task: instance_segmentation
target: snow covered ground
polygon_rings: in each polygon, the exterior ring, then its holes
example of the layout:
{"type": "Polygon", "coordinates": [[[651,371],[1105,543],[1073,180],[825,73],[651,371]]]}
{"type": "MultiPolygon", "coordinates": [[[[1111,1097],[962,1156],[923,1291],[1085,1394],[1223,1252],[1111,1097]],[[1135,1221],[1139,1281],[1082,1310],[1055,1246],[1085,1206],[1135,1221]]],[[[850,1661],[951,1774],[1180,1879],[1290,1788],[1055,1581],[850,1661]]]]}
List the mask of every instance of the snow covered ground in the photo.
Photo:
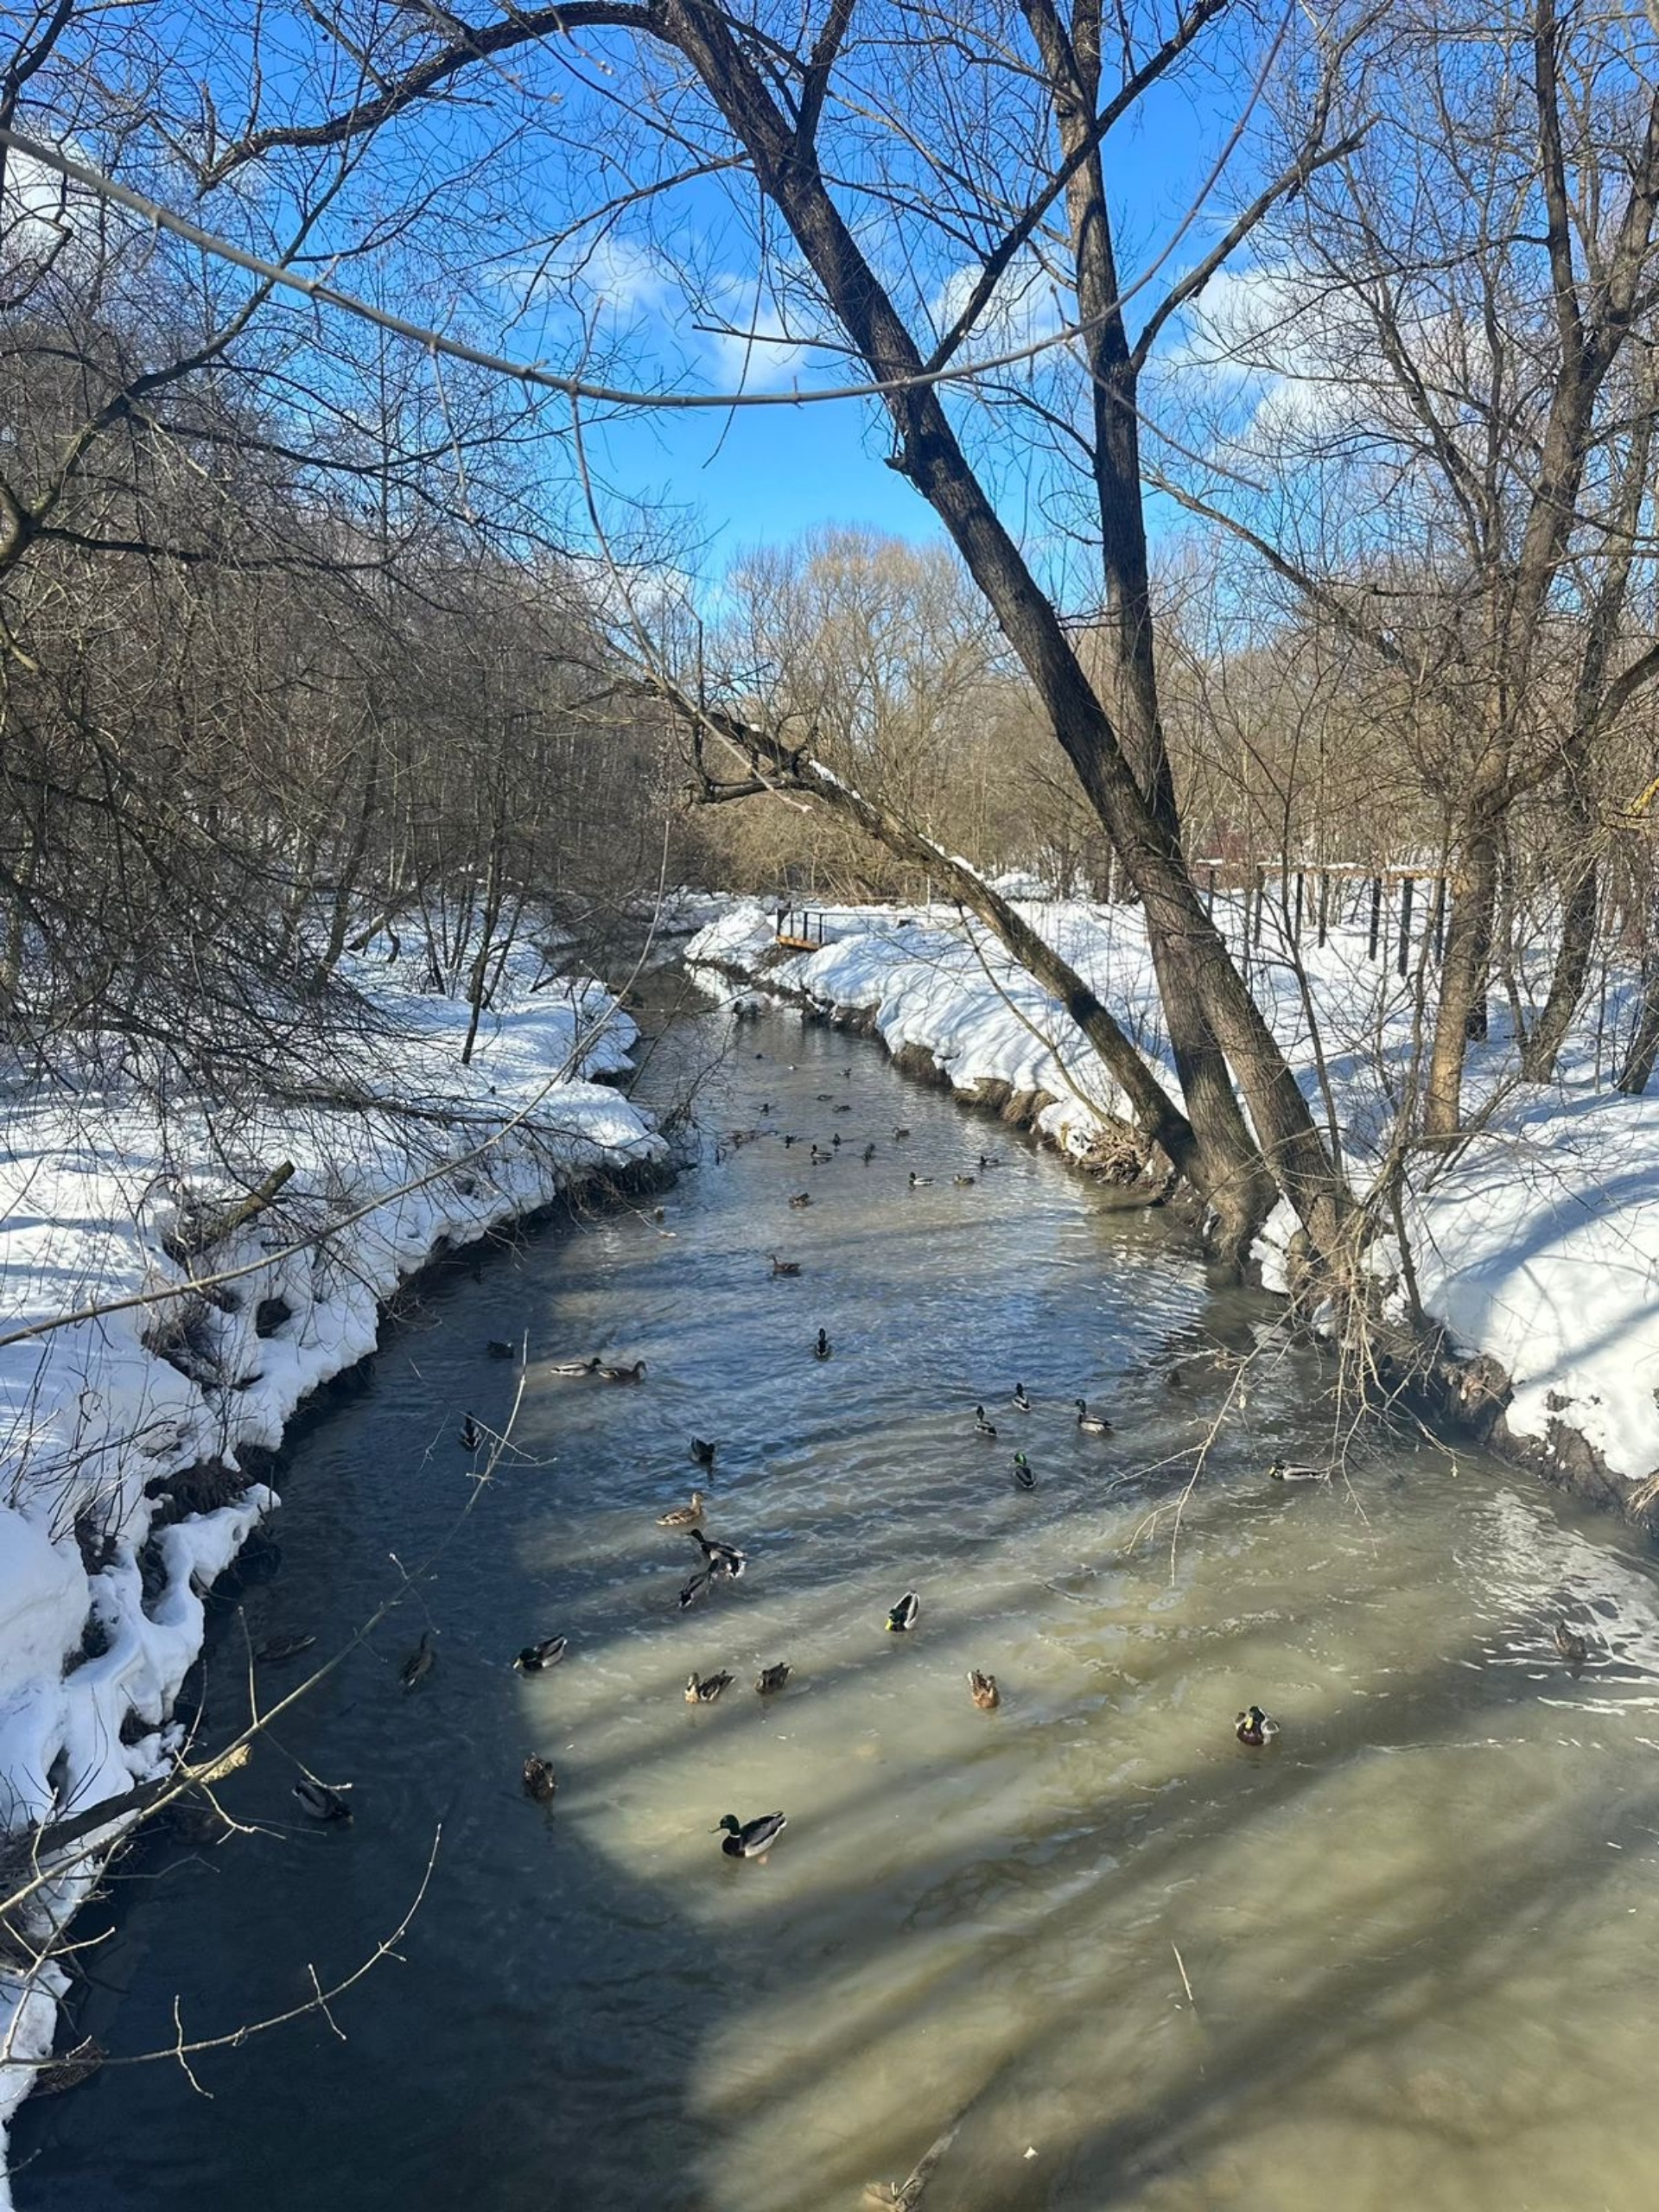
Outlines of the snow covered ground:
{"type": "MultiPolygon", "coordinates": [[[[471,1066],[461,1066],[467,1007],[411,991],[377,944],[353,975],[388,1020],[383,1034],[340,1042],[325,1055],[326,1086],[376,1103],[255,1104],[230,1129],[182,1101],[165,1117],[106,1096],[28,1095],[10,1103],[0,1178],[0,1802],[6,1832],[99,1804],[167,1770],[178,1737],[168,1717],[203,1634],[201,1595],[277,1500],[257,1484],[234,1503],[168,1524],[151,1488],[202,1461],[232,1466],[246,1446],[275,1446],[300,1400],[374,1347],[382,1300],[436,1253],[546,1204],[586,1174],[659,1156],[663,1141],[623,1096],[591,1078],[625,1069],[636,1027],[597,984],[558,985],[532,993],[522,974],[484,1020],[471,1066]],[[197,1203],[221,1209],[283,1160],[296,1171],[270,1209],[196,1259],[193,1272],[232,1274],[213,1297],[160,1298],[189,1274],[163,1248],[197,1203]],[[143,1300],[32,1337],[31,1326],[139,1294],[143,1300]]],[[[38,2059],[52,2048],[59,1980],[49,1967],[28,1991],[0,1980],[0,2056],[38,2059]]],[[[33,2080],[28,2067],[0,2064],[0,2126],[33,2080]]],[[[91,1879],[83,1867],[56,1885],[53,1910],[70,1910],[91,1879]]]]}
{"type": "MultiPolygon", "coordinates": [[[[1659,1099],[1628,1098],[1605,1087],[1606,1038],[1629,1027],[1617,1000],[1599,1033],[1572,1039],[1553,1085],[1521,1085],[1507,1022],[1471,1053],[1465,1100],[1480,1130],[1453,1158],[1418,1157],[1406,1219],[1422,1302],[1464,1351],[1492,1353],[1514,1382],[1510,1432],[1547,1442],[1556,1421],[1582,1434],[1616,1475],[1639,1481],[1659,1471],[1659,1099]]],[[[690,941],[687,960],[788,988],[818,1005],[865,1012],[889,1047],[923,1046],[958,1090],[991,1080],[1051,1096],[1038,1127],[1060,1147],[1086,1154],[1104,1114],[1123,1111],[1122,1098],[1062,1008],[954,909],[829,908],[823,948],[772,963],[772,909],[744,901],[690,941]]],[[[1364,929],[1336,926],[1321,949],[1307,929],[1301,949],[1307,1001],[1290,962],[1270,944],[1252,948],[1252,981],[1323,1124],[1333,1122],[1351,1173],[1362,1190],[1389,1137],[1415,1052],[1411,988],[1388,961],[1370,961],[1364,929]]],[[[1087,979],[1173,1084],[1139,908],[1020,899],[1020,912],[1087,979]]],[[[1268,1281],[1290,1219],[1282,1207],[1262,1240],[1268,1281]]],[[[1243,915],[1224,899],[1216,918],[1238,950],[1243,915]]]]}

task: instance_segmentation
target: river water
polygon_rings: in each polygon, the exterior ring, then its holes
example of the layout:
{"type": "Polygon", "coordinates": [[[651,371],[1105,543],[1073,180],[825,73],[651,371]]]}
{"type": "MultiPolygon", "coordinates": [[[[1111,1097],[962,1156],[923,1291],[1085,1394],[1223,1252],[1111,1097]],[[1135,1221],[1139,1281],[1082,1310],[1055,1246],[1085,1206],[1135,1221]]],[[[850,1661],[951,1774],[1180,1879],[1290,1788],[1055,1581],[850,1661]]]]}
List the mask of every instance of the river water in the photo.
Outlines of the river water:
{"type": "Polygon", "coordinates": [[[79,2026],[129,2057],[204,2036],[280,2012],[348,1974],[398,1923],[438,1843],[423,1905],[390,1958],[318,2017],[194,2062],[112,2065],[68,2097],[30,2102],[16,2131],[25,2212],[160,2212],[162,2208],[842,2212],[871,2178],[899,2182],[953,2120],[927,2212],[1646,2212],[1659,2162],[1650,2034],[1659,1816],[1654,1568],[1622,1533],[1493,1463],[1419,1439],[1368,1440],[1332,1486],[1273,1484],[1272,1459],[1330,1455],[1333,1419],[1315,1363],[1274,1343],[1270,1301],[1214,1284],[1175,1236],[890,1068],[877,1048],[777,1015],[735,1031],[710,1014],[679,1024],[645,1075],[662,1097],[701,1063],[702,1162],[661,1199],[575,1220],[429,1286],[362,1379],[304,1424],[280,1474],[279,1561],[220,1599],[206,1677],[210,1732],[239,1719],[245,1641],[302,1630],[331,1649],[438,1545],[431,1580],[280,1726],[224,1800],[253,1830],[203,1854],[155,1836],[123,1861],[90,1936],[79,2026]],[[702,1479],[711,1534],[748,1548],[748,1573],[687,1612],[676,1601],[696,1549],[654,1523],[702,1479]],[[512,1447],[476,1497],[455,1435],[464,1410],[500,1427],[518,1379],[485,1342],[526,1337],[531,1357],[512,1447]],[[297,1762],[353,1791],[349,1828],[308,1828],[288,1795],[297,1762]],[[728,1861],[711,1829],[781,1808],[790,1827],[767,1859],[728,1861]],[[649,1363],[637,1389],[553,1378],[549,1360],[594,1352],[649,1363]],[[519,1645],[561,1632],[569,1655],[544,1678],[511,1671],[519,1645]],[[1283,1728],[1265,1752],[1235,1741],[1233,1714],[1256,1700],[1283,1728]],[[518,1769],[533,1749],[559,1771],[550,1812],[523,1797],[518,1769]],[[1575,1676],[1550,1643],[1563,1612],[1589,1635],[1591,1662],[1575,1676]],[[397,1669],[429,1623],[438,1663],[412,1693],[397,1669]],[[687,1707],[686,1675],[737,1676],[715,1706],[687,1707]],[[887,1610],[913,1587],[923,1609],[912,1635],[885,1633],[887,1610]],[[721,1440],[712,1484],[689,1464],[691,1433],[721,1440]],[[1001,1710],[974,1709],[968,1669],[997,1675],[1001,1710]],[[1077,1433],[1076,1396],[1110,1414],[1111,1437],[1077,1433]],[[758,1125],[774,1134],[714,1159],[715,1134],[758,1125]],[[795,1674],[770,1701],[751,1680],[780,1660],[795,1674]],[[1039,1477],[1030,1495],[1009,1479],[1016,1447],[1039,1477]]]}

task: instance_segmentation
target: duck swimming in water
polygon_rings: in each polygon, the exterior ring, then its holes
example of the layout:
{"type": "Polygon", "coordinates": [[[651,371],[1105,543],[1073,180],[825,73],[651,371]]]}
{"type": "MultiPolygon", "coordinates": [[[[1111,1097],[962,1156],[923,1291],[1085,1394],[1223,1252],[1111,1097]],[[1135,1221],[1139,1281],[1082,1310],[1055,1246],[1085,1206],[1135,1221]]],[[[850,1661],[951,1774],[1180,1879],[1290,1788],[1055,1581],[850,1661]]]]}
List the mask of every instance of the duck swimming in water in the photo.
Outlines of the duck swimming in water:
{"type": "Polygon", "coordinates": [[[690,1453],[694,1463],[705,1469],[712,1470],[715,1465],[718,1445],[694,1435],[690,1439],[690,1453]]]}
{"type": "Polygon", "coordinates": [[[1010,1402],[1014,1408],[1027,1414],[1032,1410],[1032,1403],[1022,1382],[1016,1382],[1010,1402]]]}
{"type": "Polygon", "coordinates": [[[1566,1620],[1559,1620],[1554,1626],[1553,1639],[1555,1649],[1564,1661],[1574,1667],[1583,1666],[1588,1655],[1587,1643],[1584,1636],[1570,1629],[1566,1620]]]}
{"type": "Polygon", "coordinates": [[[887,1615],[886,1625],[889,1632],[906,1633],[913,1628],[919,1616],[920,1602],[918,1593],[912,1591],[906,1592],[887,1615]]]}
{"type": "Polygon", "coordinates": [[[787,1662],[782,1662],[763,1669],[755,1679],[754,1687],[757,1693],[764,1696],[773,1694],[782,1690],[790,1678],[792,1669],[787,1662]]]}
{"type": "Polygon", "coordinates": [[[535,1802],[545,1805],[551,1802],[556,1792],[557,1784],[556,1773],[550,1763],[538,1755],[531,1754],[525,1758],[522,1770],[523,1787],[526,1795],[535,1802]]]}
{"type": "Polygon", "coordinates": [[[788,1824],[784,1813],[772,1812],[741,1824],[732,1814],[724,1816],[713,1833],[725,1832],[721,1847],[725,1855],[737,1859],[764,1856],[788,1824]]]}
{"type": "Polygon", "coordinates": [[[612,1383],[635,1383],[643,1380],[646,1372],[646,1363],[642,1357],[629,1365],[600,1363],[594,1370],[601,1379],[612,1383]]]}
{"type": "Polygon", "coordinates": [[[1252,1747],[1262,1747],[1280,1733],[1279,1724],[1264,1713],[1258,1706],[1253,1705],[1236,1716],[1235,1732],[1239,1742],[1252,1747]]]}
{"type": "Polygon", "coordinates": [[[435,1663],[435,1653],[432,1647],[432,1632],[429,1630],[423,1632],[416,1648],[404,1662],[399,1671],[399,1680],[405,1691],[413,1688],[429,1673],[435,1663]]]}
{"type": "Polygon", "coordinates": [[[459,1440],[461,1446],[467,1452],[477,1452],[485,1442],[482,1433],[472,1414],[468,1413],[464,1417],[459,1440]]]}
{"type": "Polygon", "coordinates": [[[303,1809],[310,1817],[322,1823],[349,1822],[353,1817],[352,1808],[337,1791],[308,1777],[302,1777],[292,1785],[292,1794],[303,1809]]]}
{"type": "Polygon", "coordinates": [[[1327,1479],[1329,1470],[1316,1466],[1287,1464],[1281,1457],[1274,1459],[1268,1471],[1270,1478],[1281,1482],[1317,1482],[1327,1479]]]}
{"type": "Polygon", "coordinates": [[[1090,1413],[1085,1400],[1080,1398],[1075,1402],[1077,1408],[1076,1427],[1083,1433],[1096,1435],[1105,1435],[1112,1433],[1111,1424],[1106,1418],[1090,1413]]]}
{"type": "Polygon", "coordinates": [[[700,1490],[694,1490],[689,1503],[672,1509],[658,1518],[657,1525],[671,1529],[690,1529],[700,1521],[704,1510],[705,1496],[700,1490]]]}
{"type": "Polygon", "coordinates": [[[820,1361],[827,1360],[832,1356],[833,1347],[828,1338],[826,1331],[820,1327],[813,1351],[814,1357],[820,1361]]]}
{"type": "Polygon", "coordinates": [[[983,1404],[976,1406],[975,1433],[981,1438],[994,1440],[997,1433],[995,1427],[987,1418],[983,1404]]]}
{"type": "Polygon", "coordinates": [[[738,1548],[706,1536],[695,1526],[685,1531],[701,1547],[705,1564],[713,1573],[734,1580],[740,1578],[747,1565],[747,1554],[738,1548]]]}
{"type": "Polygon", "coordinates": [[[545,1671],[557,1664],[564,1656],[568,1645],[568,1638],[562,1635],[545,1638],[522,1649],[512,1662],[514,1669],[527,1674],[545,1671]]]}
{"type": "Polygon", "coordinates": [[[802,1271],[802,1264],[799,1261],[782,1259],[773,1253],[770,1256],[771,1272],[773,1276],[780,1277],[798,1276],[802,1271]]]}
{"type": "Polygon", "coordinates": [[[980,1711],[995,1710],[1000,1704],[1000,1691],[995,1676],[977,1669],[970,1669],[967,1677],[973,1703],[980,1711]]]}
{"type": "Polygon", "coordinates": [[[1027,1492],[1033,1491],[1037,1485],[1037,1478],[1024,1452],[1014,1454],[1012,1470],[1012,1479],[1018,1489],[1027,1492]]]}
{"type": "Polygon", "coordinates": [[[689,1675],[684,1692],[684,1702],[694,1705],[709,1705],[717,1700],[734,1679],[729,1672],[721,1671],[702,1679],[694,1672],[689,1675]]]}

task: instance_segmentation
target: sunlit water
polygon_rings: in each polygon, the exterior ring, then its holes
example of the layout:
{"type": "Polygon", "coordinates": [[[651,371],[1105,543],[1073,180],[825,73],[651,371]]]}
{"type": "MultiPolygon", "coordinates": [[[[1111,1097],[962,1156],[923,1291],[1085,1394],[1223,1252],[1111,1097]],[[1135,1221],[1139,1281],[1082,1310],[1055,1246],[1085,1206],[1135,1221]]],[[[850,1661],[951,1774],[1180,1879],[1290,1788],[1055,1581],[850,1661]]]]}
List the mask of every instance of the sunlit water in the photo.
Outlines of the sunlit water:
{"type": "MultiPolygon", "coordinates": [[[[1255,1361],[1177,1524],[1183,1476],[1237,1380],[1194,1355],[1271,1339],[1269,1302],[1214,1287],[1161,1224],[1122,1215],[1061,1166],[894,1074],[875,1049],[778,1017],[735,1033],[715,1018],[681,1029],[647,1080],[665,1087],[716,1040],[730,1055],[700,1096],[703,1129],[786,1128],[688,1173],[662,1200],[550,1231],[432,1288],[354,1392],[336,1394],[297,1439],[281,1478],[280,1566],[238,1591],[252,1638],[313,1629],[329,1649],[446,1536],[430,1584],[278,1728],[225,1799],[258,1829],[203,1856],[148,1840],[112,1880],[79,2024],[129,2056],[206,2034],[279,2012],[349,1972],[398,1923],[442,1830],[429,1895],[391,1961],[317,2017],[195,2063],[203,2098],[172,2063],[116,2067],[20,2123],[21,2202],[59,2212],[185,2207],[699,2208],[699,2212],[832,2212],[912,2164],[959,2117],[925,2201],[931,2212],[1123,2207],[1140,2212],[1517,2212],[1651,2206],[1659,2157],[1651,2039],[1659,1719],[1652,1568],[1622,1535],[1497,1466],[1420,1444],[1368,1445],[1345,1486],[1283,1488],[1264,1469],[1327,1446],[1313,1361],[1271,1350],[1255,1361]],[[709,1530],[750,1549],[749,1573],[690,1613],[676,1605],[696,1548],[653,1521],[690,1492],[691,1432],[721,1440],[709,1530]],[[511,1450],[470,1515],[461,1414],[504,1422],[516,1376],[484,1344],[524,1333],[532,1357],[511,1450]],[[349,1831],[306,1829],[289,1798],[294,1758],[355,1790],[349,1831]],[[638,1389],[552,1380],[537,1363],[593,1351],[649,1363],[638,1389]],[[714,1824],[780,1808],[790,1827],[766,1861],[725,1860],[714,1824]],[[562,1630],[570,1656],[545,1679],[509,1670],[520,1643],[562,1630]],[[1233,1740],[1234,1711],[1256,1699],[1283,1725],[1265,1754],[1233,1740]],[[1591,1633],[1592,1661],[1575,1679],[1550,1648],[1562,1611],[1591,1633]],[[533,1748],[559,1770],[550,1814],[522,1797],[518,1768],[533,1748]],[[396,1671],[429,1617],[439,1664],[411,1694],[396,1671]],[[710,1710],[683,1704],[685,1675],[728,1667],[738,1681],[710,1710]],[[1070,1409],[1079,1394],[1112,1415],[1112,1438],[1080,1438],[1070,1409]],[[911,1637],[884,1633],[887,1610],[911,1586],[924,1607],[911,1637]],[[751,1678],[779,1659],[796,1669],[782,1697],[763,1704],[751,1678]],[[969,1667],[999,1676],[1002,1709],[973,1708],[969,1667]],[[804,1139],[841,1134],[834,1165],[809,1167],[804,1139]],[[1033,1496],[1008,1480],[1015,1447],[1038,1471],[1033,1496]],[[801,1260],[799,1280],[771,1278],[772,1250],[801,1260]]],[[[226,1605],[209,1654],[209,1726],[235,1725],[244,1632],[226,1605]]]]}

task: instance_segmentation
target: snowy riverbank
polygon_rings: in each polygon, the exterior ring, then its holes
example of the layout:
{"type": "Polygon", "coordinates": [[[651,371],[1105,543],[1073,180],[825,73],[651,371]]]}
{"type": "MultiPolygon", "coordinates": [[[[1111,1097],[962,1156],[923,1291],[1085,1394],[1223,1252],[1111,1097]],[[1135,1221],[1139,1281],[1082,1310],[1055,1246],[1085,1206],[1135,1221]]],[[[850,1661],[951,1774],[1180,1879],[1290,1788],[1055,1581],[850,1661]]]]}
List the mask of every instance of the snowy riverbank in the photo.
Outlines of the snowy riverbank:
{"type": "MultiPolygon", "coordinates": [[[[664,1146],[639,1110],[595,1078],[625,1070],[637,1030],[598,985],[512,986],[483,1020],[471,1066],[461,1065],[467,1007],[403,988],[380,949],[353,976],[385,1021],[373,1037],[343,1037],[317,1057],[308,1101],[250,1105],[230,1126],[181,1101],[167,1115],[93,1094],[13,1096],[0,1175],[0,1783],[8,1833],[82,1813],[168,1770],[178,1738],[168,1715],[204,1631],[200,1595],[277,1500],[238,1471],[238,1452],[276,1444],[302,1398],[374,1348],[383,1301],[430,1259],[544,1205],[584,1178],[660,1157],[664,1146]],[[295,1170],[269,1209],[181,1262],[175,1254],[281,1163],[295,1170]],[[168,1484],[202,1465],[225,1471],[213,1510],[168,1484]],[[138,1301],[35,1336],[20,1332],[125,1298],[138,1301]],[[229,1281],[174,1300],[160,1294],[209,1273],[229,1281]]],[[[19,1984],[3,1985],[3,2056],[36,2061],[52,2049],[61,1977],[48,1966],[19,2003],[19,1984]]],[[[28,2089],[29,2069],[0,2067],[0,2123],[28,2089]]],[[[55,1916],[72,1909],[91,1877],[78,1869],[49,1897],[55,1916]]]]}
{"type": "MultiPolygon", "coordinates": [[[[1495,1023],[1489,1044],[1471,1050],[1465,1096],[1481,1129],[1453,1158],[1421,1158],[1405,1213],[1421,1304],[1464,1352],[1491,1354],[1510,1380],[1508,1431],[1556,1468],[1585,1474],[1588,1446],[1626,1493],[1659,1471],[1659,1097],[1630,1098],[1598,1085],[1593,1039],[1572,1039],[1553,1085],[1520,1085],[1508,1025],[1495,1023]]],[[[951,909],[829,908],[823,916],[828,943],[812,953],[778,954],[770,907],[741,902],[690,941],[688,963],[868,1021],[893,1052],[923,1052],[957,1090],[1026,1098],[1040,1135],[1085,1160],[1122,1101],[1065,1012],[975,925],[969,933],[951,909]]],[[[1414,1051],[1411,991],[1389,963],[1370,962],[1363,930],[1336,927],[1323,947],[1301,946],[1313,1024],[1293,965],[1268,946],[1254,950],[1253,982],[1322,1122],[1333,1117],[1345,1159],[1361,1188],[1386,1142],[1414,1051]]],[[[1022,899],[1021,912],[1086,979],[1173,1084],[1138,908],[1022,899]]],[[[1262,1241],[1266,1280],[1281,1285],[1278,1243],[1292,1224],[1282,1207],[1262,1241]]],[[[1236,948],[1242,918],[1222,904],[1217,913],[1236,948]]]]}

